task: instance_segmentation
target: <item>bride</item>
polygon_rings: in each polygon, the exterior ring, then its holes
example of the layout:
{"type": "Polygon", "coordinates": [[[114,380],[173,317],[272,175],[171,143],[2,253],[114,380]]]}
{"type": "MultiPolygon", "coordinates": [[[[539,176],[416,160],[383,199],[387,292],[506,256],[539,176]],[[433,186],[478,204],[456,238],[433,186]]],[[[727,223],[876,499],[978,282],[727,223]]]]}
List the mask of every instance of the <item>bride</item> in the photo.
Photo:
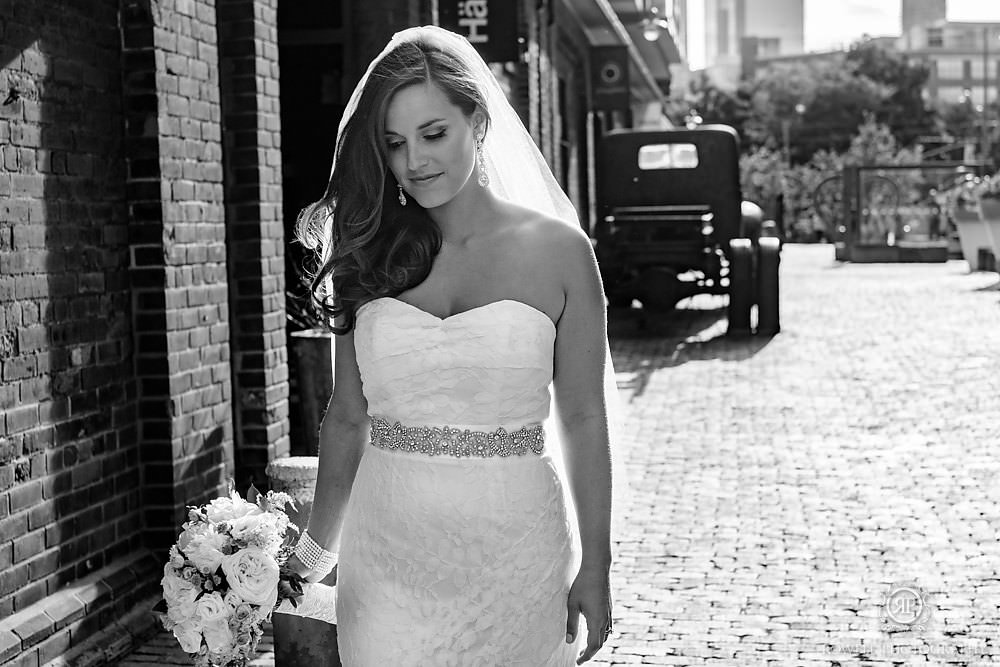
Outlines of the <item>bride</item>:
{"type": "Polygon", "coordinates": [[[608,399],[614,399],[603,290],[592,247],[573,210],[487,66],[464,38],[437,27],[420,27],[397,33],[358,85],[341,122],[333,168],[325,196],[299,215],[298,238],[317,253],[311,289],[336,333],[334,392],[322,426],[319,468],[312,513],[290,564],[311,582],[325,578],[336,564],[336,614],[341,660],[347,666],[418,665],[571,665],[591,660],[611,633],[612,605],[610,589],[612,476],[608,399]]]}

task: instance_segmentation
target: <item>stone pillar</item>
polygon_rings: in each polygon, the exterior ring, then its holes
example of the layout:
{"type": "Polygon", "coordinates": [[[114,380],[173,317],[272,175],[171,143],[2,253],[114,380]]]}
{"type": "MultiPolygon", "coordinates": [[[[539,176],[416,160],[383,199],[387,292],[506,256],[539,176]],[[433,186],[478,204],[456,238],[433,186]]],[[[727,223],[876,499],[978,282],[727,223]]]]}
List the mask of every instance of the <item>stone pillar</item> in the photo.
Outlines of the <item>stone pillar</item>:
{"type": "MultiPolygon", "coordinates": [[[[325,667],[340,667],[336,626],[317,619],[276,612],[272,617],[275,652],[275,667],[295,667],[299,665],[315,665],[325,667]]],[[[295,456],[276,460],[267,466],[267,471],[272,489],[288,493],[295,501],[298,510],[288,512],[290,518],[301,530],[305,528],[311,511],[318,467],[318,456],[295,456]]],[[[324,579],[324,584],[333,583],[324,579]]]]}
{"type": "Polygon", "coordinates": [[[318,468],[318,456],[292,456],[275,460],[267,466],[267,473],[271,489],[288,493],[293,499],[296,505],[296,509],[287,511],[290,520],[301,530],[305,528],[312,506],[318,468]]]}
{"type": "Polygon", "coordinates": [[[217,0],[221,100],[223,123],[227,246],[228,252],[229,315],[237,334],[231,337],[236,483],[242,492],[253,482],[259,489],[267,486],[266,463],[289,453],[288,376],[285,325],[284,228],[282,218],[282,204],[277,23],[277,0],[217,0]]]}

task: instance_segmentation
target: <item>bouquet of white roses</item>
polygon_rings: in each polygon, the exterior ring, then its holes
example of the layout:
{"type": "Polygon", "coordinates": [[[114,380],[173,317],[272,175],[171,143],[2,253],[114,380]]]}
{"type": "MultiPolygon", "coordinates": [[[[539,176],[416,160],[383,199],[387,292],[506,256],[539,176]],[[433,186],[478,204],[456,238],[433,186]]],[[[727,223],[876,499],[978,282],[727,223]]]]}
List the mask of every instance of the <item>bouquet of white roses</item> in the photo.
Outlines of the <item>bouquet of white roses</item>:
{"type": "Polygon", "coordinates": [[[178,541],[171,549],[162,580],[163,599],[156,609],[165,628],[172,631],[184,651],[192,654],[198,667],[244,667],[254,655],[266,621],[277,604],[286,599],[294,606],[302,593],[302,578],[283,567],[292,551],[292,532],[298,530],[283,511],[285,504],[294,505],[287,494],[270,491],[262,495],[252,486],[246,500],[237,494],[231,482],[228,494],[200,507],[191,507],[178,541]]]}

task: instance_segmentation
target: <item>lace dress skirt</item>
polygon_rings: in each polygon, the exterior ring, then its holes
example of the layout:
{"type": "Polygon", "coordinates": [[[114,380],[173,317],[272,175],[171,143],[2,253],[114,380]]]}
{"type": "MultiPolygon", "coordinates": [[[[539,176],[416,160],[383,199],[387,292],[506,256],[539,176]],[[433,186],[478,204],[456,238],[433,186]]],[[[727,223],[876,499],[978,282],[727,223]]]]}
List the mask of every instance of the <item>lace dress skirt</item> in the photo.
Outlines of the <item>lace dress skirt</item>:
{"type": "Polygon", "coordinates": [[[562,484],[549,455],[533,453],[500,457],[458,457],[382,448],[369,443],[360,462],[341,532],[336,609],[340,655],[346,667],[421,666],[572,666],[585,643],[583,617],[575,644],[565,644],[567,595],[577,566],[562,484]]]}

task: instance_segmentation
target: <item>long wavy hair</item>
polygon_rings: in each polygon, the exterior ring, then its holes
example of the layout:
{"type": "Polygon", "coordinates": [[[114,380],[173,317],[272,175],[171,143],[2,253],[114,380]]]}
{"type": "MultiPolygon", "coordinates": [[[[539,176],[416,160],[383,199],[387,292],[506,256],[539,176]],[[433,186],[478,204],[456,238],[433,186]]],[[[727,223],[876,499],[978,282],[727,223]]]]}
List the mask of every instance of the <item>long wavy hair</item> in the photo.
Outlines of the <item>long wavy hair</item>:
{"type": "Polygon", "coordinates": [[[305,207],[297,218],[295,232],[300,243],[314,251],[303,269],[312,302],[335,335],[352,331],[357,310],[365,303],[379,297],[396,295],[424,281],[441,246],[441,231],[422,207],[411,197],[406,207],[398,203],[397,182],[387,164],[387,147],[384,135],[386,110],[394,94],[405,87],[425,82],[437,85],[468,118],[478,109],[485,115],[488,129],[489,118],[483,93],[471,72],[460,59],[430,43],[417,40],[400,44],[375,65],[360,95],[358,104],[338,139],[333,172],[322,199],[305,207]]]}

